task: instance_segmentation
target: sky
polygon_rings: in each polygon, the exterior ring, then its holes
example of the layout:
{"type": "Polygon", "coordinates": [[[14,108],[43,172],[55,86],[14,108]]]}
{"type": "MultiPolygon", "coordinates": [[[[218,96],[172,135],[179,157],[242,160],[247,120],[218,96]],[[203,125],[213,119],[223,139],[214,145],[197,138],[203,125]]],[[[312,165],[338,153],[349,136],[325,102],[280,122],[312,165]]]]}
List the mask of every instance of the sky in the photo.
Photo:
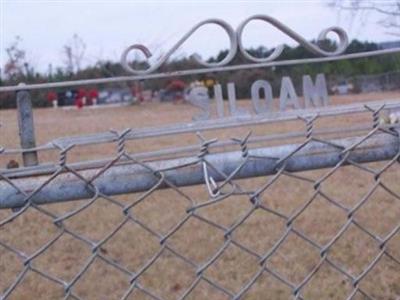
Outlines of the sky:
{"type": "MultiPolygon", "coordinates": [[[[77,34],[87,44],[83,61],[83,65],[92,65],[99,60],[109,60],[118,61],[123,50],[129,45],[138,43],[146,45],[157,57],[168,50],[195,24],[208,18],[221,18],[236,28],[241,21],[254,14],[267,14],[279,20],[307,39],[316,39],[320,31],[327,27],[335,25],[343,27],[347,32],[350,39],[354,38],[377,42],[397,39],[377,24],[379,16],[371,13],[366,21],[353,20],[348,13],[340,13],[327,5],[327,0],[278,1],[213,1],[209,0],[195,1],[169,1],[99,0],[45,0],[0,0],[0,65],[4,66],[7,59],[5,48],[9,46],[18,35],[22,38],[21,47],[26,50],[28,60],[37,71],[46,72],[50,63],[53,67],[62,66],[65,59],[62,49],[64,45],[70,43],[73,35],[77,34]]],[[[173,57],[178,57],[198,53],[204,58],[215,56],[219,50],[228,48],[229,40],[223,30],[212,25],[206,25],[186,41],[173,57]]],[[[243,40],[246,47],[256,47],[261,45],[270,48],[282,43],[297,45],[294,41],[270,25],[255,20],[247,26],[244,32],[243,40]]]]}

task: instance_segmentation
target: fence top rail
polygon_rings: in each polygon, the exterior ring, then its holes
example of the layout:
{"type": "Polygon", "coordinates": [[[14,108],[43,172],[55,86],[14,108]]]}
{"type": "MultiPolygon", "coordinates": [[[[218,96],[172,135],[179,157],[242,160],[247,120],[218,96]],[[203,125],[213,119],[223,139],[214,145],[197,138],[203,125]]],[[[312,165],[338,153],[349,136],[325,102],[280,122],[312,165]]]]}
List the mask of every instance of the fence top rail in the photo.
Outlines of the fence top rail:
{"type": "Polygon", "coordinates": [[[135,81],[156,79],[172,77],[180,77],[190,75],[196,75],[217,72],[223,72],[268,67],[273,67],[293,65],[329,62],[348,59],[354,59],[363,58],[396,53],[400,53],[400,48],[396,48],[386,49],[364,52],[325,57],[315,58],[295,59],[256,63],[251,63],[227,66],[222,66],[184,70],[181,70],[151,74],[120,76],[109,78],[86,79],[82,80],[76,80],[57,82],[53,82],[34,84],[22,84],[11,86],[0,86],[0,93],[9,92],[15,92],[25,90],[33,90],[70,87],[77,86],[91,85],[111,83],[135,81]]]}
{"type": "Polygon", "coordinates": [[[333,26],[323,29],[318,36],[315,42],[311,42],[278,20],[268,15],[261,14],[257,14],[248,17],[240,22],[236,30],[228,23],[222,19],[214,18],[209,18],[198,23],[191,28],[163,55],[153,63],[148,61],[153,55],[149,49],[144,45],[140,44],[134,44],[125,49],[122,53],[120,63],[127,73],[133,74],[130,76],[121,76],[110,78],[102,78],[33,84],[21,84],[14,86],[6,86],[0,87],[0,92],[10,92],[24,90],[31,90],[89,85],[153,79],[210,73],[215,72],[233,71],[253,68],[270,67],[327,62],[346,59],[353,59],[400,52],[400,48],[384,49],[358,53],[344,54],[349,44],[348,36],[345,30],[337,26],[333,26]],[[227,55],[221,60],[215,62],[205,61],[196,53],[190,56],[202,68],[155,73],[177,50],[184,43],[200,28],[206,25],[211,25],[219,27],[224,30],[229,39],[229,46],[227,55]],[[243,33],[247,25],[253,21],[261,21],[272,26],[301,45],[310,53],[319,57],[313,58],[294,59],[277,61],[282,54],[285,48],[283,44],[277,46],[265,57],[255,57],[245,49],[243,42],[243,33]],[[143,69],[136,69],[129,64],[128,56],[131,51],[137,51],[142,53],[145,57],[148,64],[147,68],[143,69]],[[334,33],[337,37],[337,43],[335,43],[335,49],[325,49],[321,46],[321,42],[328,39],[328,34],[334,33]],[[228,66],[234,59],[239,52],[250,63],[228,66]]]}
{"type": "MultiPolygon", "coordinates": [[[[376,128],[365,137],[355,137],[331,140],[326,143],[315,141],[299,144],[292,144],[263,148],[249,149],[248,157],[262,157],[267,158],[260,164],[259,160],[249,160],[238,173],[237,167],[243,160],[243,152],[237,151],[207,154],[207,164],[224,166],[224,173],[213,172],[213,178],[218,182],[223,181],[225,174],[236,173],[236,179],[276,174],[277,170],[276,165],[283,156],[287,162],[285,168],[289,172],[303,171],[331,167],[343,160],[342,151],[352,151],[351,161],[361,163],[371,162],[390,159],[398,153],[398,133],[394,132],[389,134],[385,131],[379,133],[379,128],[376,128]]],[[[202,159],[197,156],[189,156],[184,158],[162,160],[149,162],[146,166],[131,159],[129,164],[113,165],[112,169],[107,165],[108,171],[102,176],[97,176],[102,172],[98,169],[89,169],[80,171],[81,178],[94,178],[101,193],[116,195],[120,194],[145,191],[152,187],[159,180],[154,177],[155,173],[162,172],[179,187],[203,183],[203,171],[199,163],[202,159]]],[[[68,175],[72,169],[67,169],[67,173],[54,177],[54,174],[35,177],[30,176],[13,179],[19,190],[5,180],[0,180],[0,188],[5,195],[0,202],[0,208],[21,207],[24,203],[25,194],[20,191],[33,191],[38,182],[42,184],[51,179],[52,181],[46,188],[38,191],[32,197],[36,204],[41,204],[87,198],[91,197],[92,191],[86,187],[88,182],[80,180],[68,175]]],[[[163,181],[160,187],[166,187],[163,181]]],[[[58,168],[57,174],[63,170],[58,168]]]]}
{"type": "MultiPolygon", "coordinates": [[[[182,158],[198,154],[200,144],[193,144],[193,145],[178,147],[170,147],[158,150],[135,153],[129,153],[130,157],[136,160],[140,160],[143,162],[149,162],[161,160],[182,158]]],[[[33,176],[37,176],[53,174],[59,167],[57,163],[45,163],[34,166],[30,166],[13,169],[0,169],[1,173],[8,178],[19,178],[33,176]]],[[[295,132],[281,133],[257,136],[250,136],[247,141],[247,145],[257,145],[261,143],[276,141],[286,141],[292,139],[300,138],[304,137],[304,131],[297,131],[295,132]]],[[[69,166],[76,171],[96,169],[105,167],[113,161],[113,158],[104,158],[102,159],[83,161],[70,163],[69,166]]],[[[371,131],[371,123],[347,127],[346,128],[346,138],[351,138],[364,133],[371,131]]],[[[322,136],[338,138],[343,135],[344,128],[339,129],[335,128],[319,129],[313,131],[314,135],[322,137],[322,136]]],[[[230,140],[216,140],[215,143],[209,145],[208,149],[212,149],[215,154],[224,151],[224,147],[237,146],[237,142],[230,140]]],[[[379,126],[386,130],[400,130],[400,124],[383,124],[379,126]]],[[[113,165],[122,165],[129,164],[129,159],[121,158],[118,162],[113,165]]],[[[54,145],[49,143],[37,150],[46,150],[55,149],[54,145]]],[[[31,151],[31,149],[15,149],[16,152],[31,151]]],[[[6,150],[2,153],[14,153],[6,150]]]]}
{"type": "MultiPolygon", "coordinates": [[[[212,119],[205,121],[197,121],[190,123],[179,123],[161,127],[156,127],[136,128],[125,135],[125,140],[135,140],[149,138],[215,130],[247,126],[252,126],[273,123],[298,120],[300,118],[311,118],[315,116],[322,117],[330,117],[340,115],[352,114],[369,112],[371,108],[375,110],[382,108],[389,109],[400,109],[400,104],[399,99],[387,99],[383,100],[361,102],[331,106],[303,109],[281,112],[272,112],[256,115],[248,115],[229,117],[218,119],[212,119]]],[[[94,134],[62,137],[55,139],[35,148],[19,149],[5,149],[0,147],[0,153],[7,154],[20,153],[32,151],[38,151],[56,149],[56,146],[67,147],[72,145],[77,146],[82,146],[96,144],[112,143],[118,140],[118,133],[109,131],[94,134]]]]}

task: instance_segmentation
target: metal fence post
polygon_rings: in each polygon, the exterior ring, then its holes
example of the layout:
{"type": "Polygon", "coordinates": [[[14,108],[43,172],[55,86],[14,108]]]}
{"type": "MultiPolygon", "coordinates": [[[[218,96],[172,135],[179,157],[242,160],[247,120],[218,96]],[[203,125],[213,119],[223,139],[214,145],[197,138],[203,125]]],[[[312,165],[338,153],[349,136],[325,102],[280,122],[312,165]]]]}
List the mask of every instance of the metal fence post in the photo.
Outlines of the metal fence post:
{"type": "MultiPolygon", "coordinates": [[[[30,95],[28,91],[22,90],[17,92],[17,104],[18,118],[19,132],[21,148],[24,149],[30,149],[36,147],[34,127],[32,105],[30,95]]],[[[23,159],[23,166],[33,166],[38,164],[38,157],[36,151],[27,151],[22,153],[23,159]]],[[[23,83],[18,84],[21,86],[26,85],[23,83]]]]}

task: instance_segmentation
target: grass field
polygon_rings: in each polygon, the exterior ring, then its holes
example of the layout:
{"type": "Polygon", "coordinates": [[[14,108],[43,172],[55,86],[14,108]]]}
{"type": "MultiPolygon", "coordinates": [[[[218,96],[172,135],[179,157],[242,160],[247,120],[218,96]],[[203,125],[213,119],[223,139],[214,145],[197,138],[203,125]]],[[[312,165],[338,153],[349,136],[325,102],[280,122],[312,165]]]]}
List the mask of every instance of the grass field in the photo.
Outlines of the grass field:
{"type": "MultiPolygon", "coordinates": [[[[37,109],[34,113],[37,141],[40,145],[62,136],[88,134],[113,130],[159,126],[190,120],[196,109],[186,104],[145,103],[128,107],[74,110],[37,109]]],[[[163,237],[186,216],[186,211],[193,203],[197,204],[210,200],[205,185],[179,188],[183,195],[172,189],[156,190],[130,210],[136,219],[163,237]]],[[[133,272],[140,270],[161,248],[159,239],[133,222],[127,222],[99,251],[101,255],[133,272]]],[[[196,268],[165,249],[157,260],[139,278],[138,283],[163,299],[178,299],[196,278],[196,268]]],[[[30,208],[12,222],[0,227],[0,241],[15,248],[29,256],[57,235],[61,229],[54,225],[52,218],[34,209],[30,208]]],[[[224,231],[191,216],[188,221],[167,240],[168,247],[182,254],[200,267],[224,245],[224,231]]],[[[55,243],[31,262],[31,266],[69,283],[83,267],[92,254],[91,246],[65,233],[55,243]]],[[[219,258],[204,272],[204,276],[236,295],[260,269],[257,258],[231,243],[219,258]]],[[[294,285],[300,284],[321,259],[319,251],[297,235],[291,233],[268,262],[268,266],[294,285]]],[[[312,184],[330,170],[318,170],[298,173],[299,177],[311,179],[307,181],[283,175],[262,195],[262,204],[288,217],[310,199],[315,190],[312,184]]],[[[380,252],[378,243],[355,225],[351,225],[328,252],[329,258],[355,277],[360,275],[380,252]]],[[[119,299],[129,287],[129,276],[97,257],[94,262],[72,288],[73,293],[82,299],[119,299]]],[[[95,243],[101,240],[122,222],[124,216],[121,207],[106,199],[98,198],[94,203],[76,215],[62,222],[65,228],[95,243]]],[[[261,256],[268,252],[286,230],[286,220],[258,208],[232,233],[232,239],[261,256]]],[[[319,196],[295,221],[293,226],[319,245],[327,244],[347,221],[345,212],[319,196]]],[[[383,240],[400,222],[400,200],[382,189],[378,189],[355,214],[357,221],[383,240]]],[[[351,208],[367,193],[374,183],[373,175],[353,166],[339,168],[323,185],[323,192],[344,206],[351,208]]],[[[400,299],[400,265],[384,255],[360,282],[361,289],[375,299],[400,299]]],[[[320,269],[301,290],[303,299],[346,299],[353,289],[352,281],[325,262],[320,269]]],[[[232,195],[224,200],[197,210],[200,216],[228,228],[244,216],[253,207],[247,195],[232,195]]],[[[65,297],[63,287],[29,270],[11,295],[9,299],[56,299],[65,297]]],[[[292,289],[265,271],[242,299],[290,299],[293,295],[292,289]]],[[[208,138],[217,137],[222,140],[232,137],[244,137],[250,128],[255,136],[303,130],[305,125],[300,120],[281,123],[202,133],[208,138]]],[[[126,146],[130,154],[176,146],[200,144],[194,133],[177,136],[128,141],[126,146]]],[[[0,294],[11,285],[24,267],[23,260],[0,245],[0,294]]],[[[18,123],[15,109],[0,111],[0,145],[6,148],[18,148],[18,123]]],[[[76,147],[69,153],[68,162],[116,156],[116,144],[76,147]]],[[[347,127],[371,121],[371,114],[358,114],[351,117],[329,117],[317,122],[316,128],[347,127]]],[[[187,299],[230,299],[223,293],[202,279],[187,299]]],[[[359,101],[400,98],[400,92],[333,97],[331,103],[338,104],[359,101]]],[[[400,171],[398,163],[387,170],[380,179],[400,196],[400,171]]],[[[67,203],[47,205],[43,208],[59,216],[84,205],[87,199],[67,203]]],[[[247,191],[254,191],[268,181],[271,176],[238,180],[237,185],[247,191]]],[[[386,245],[388,253],[400,262],[400,231],[386,245]]],[[[111,197],[123,206],[133,202],[143,195],[138,193],[111,197]]],[[[58,153],[54,151],[39,152],[40,162],[56,161],[58,153]]],[[[128,299],[151,299],[148,295],[136,289],[128,299]]],[[[0,168],[4,168],[12,157],[22,164],[19,156],[4,156],[0,158],[0,168]]],[[[11,210],[0,210],[0,221],[12,214],[11,210]]],[[[370,168],[378,169],[384,166],[385,162],[368,164],[370,168]]],[[[353,299],[368,299],[358,292],[353,299]]],[[[249,101],[241,101],[240,106],[250,106],[249,101]]],[[[278,142],[267,142],[261,146],[274,145],[278,142]]],[[[300,142],[303,138],[284,142],[300,142]]]]}

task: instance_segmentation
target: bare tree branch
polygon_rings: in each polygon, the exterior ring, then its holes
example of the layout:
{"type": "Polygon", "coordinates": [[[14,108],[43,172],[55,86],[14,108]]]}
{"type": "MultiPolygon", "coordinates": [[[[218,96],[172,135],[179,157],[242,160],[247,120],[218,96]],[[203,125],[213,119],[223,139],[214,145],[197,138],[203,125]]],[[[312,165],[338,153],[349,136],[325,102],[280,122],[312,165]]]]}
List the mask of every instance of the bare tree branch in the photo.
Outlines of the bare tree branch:
{"type": "Polygon", "coordinates": [[[370,10],[378,12],[384,14],[394,16],[400,16],[400,11],[392,11],[380,8],[381,7],[371,6],[360,6],[356,8],[351,6],[348,6],[338,5],[337,8],[343,10],[350,10],[354,11],[355,9],[358,10],[370,10]]]}
{"type": "Polygon", "coordinates": [[[74,34],[72,38],[63,48],[63,53],[65,56],[64,62],[66,67],[66,69],[69,73],[73,73],[77,72],[81,70],[82,61],[83,61],[86,50],[86,43],[76,34],[74,34]]]}
{"type": "Polygon", "coordinates": [[[350,11],[355,19],[356,16],[369,17],[368,12],[374,12],[381,15],[382,17],[377,23],[385,28],[393,29],[395,30],[388,33],[392,35],[400,36],[400,0],[395,0],[388,2],[381,1],[363,0],[335,0],[328,3],[328,6],[338,9],[340,11],[350,11]]]}

